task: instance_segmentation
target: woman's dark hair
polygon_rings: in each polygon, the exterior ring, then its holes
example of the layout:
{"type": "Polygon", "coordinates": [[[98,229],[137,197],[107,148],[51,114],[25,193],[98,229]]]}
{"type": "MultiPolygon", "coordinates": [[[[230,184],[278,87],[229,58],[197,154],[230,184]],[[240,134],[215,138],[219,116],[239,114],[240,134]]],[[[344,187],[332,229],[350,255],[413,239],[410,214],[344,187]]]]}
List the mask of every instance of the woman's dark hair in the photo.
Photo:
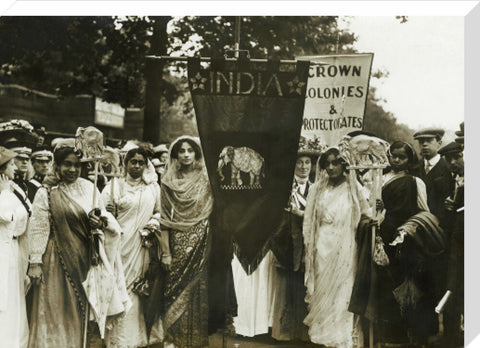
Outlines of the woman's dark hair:
{"type": "Polygon", "coordinates": [[[336,157],[336,159],[333,163],[340,164],[343,166],[343,170],[346,171],[347,165],[346,161],[343,158],[339,157],[339,150],[336,148],[330,148],[321,155],[319,161],[319,165],[321,169],[326,169],[327,165],[327,161],[328,157],[332,154],[336,157]]]}
{"type": "Polygon", "coordinates": [[[54,153],[54,161],[57,166],[60,166],[63,162],[69,155],[73,154],[79,158],[80,158],[80,156],[78,152],[72,147],[64,147],[57,149],[54,153]]]}
{"type": "Polygon", "coordinates": [[[139,148],[134,148],[128,151],[125,157],[125,166],[128,162],[128,161],[136,155],[138,154],[143,156],[145,161],[147,161],[149,157],[148,152],[146,149],[142,147],[137,147],[139,148]]]}
{"type": "Polygon", "coordinates": [[[390,146],[388,153],[390,157],[393,150],[400,149],[404,149],[408,159],[408,171],[410,174],[417,175],[419,162],[415,151],[412,146],[408,143],[403,141],[394,141],[390,146]]]}
{"type": "Polygon", "coordinates": [[[188,143],[193,149],[195,153],[195,160],[197,160],[201,159],[201,155],[202,156],[200,147],[194,140],[187,138],[185,138],[175,143],[172,148],[171,153],[171,158],[178,159],[178,155],[180,148],[184,142],[188,143]]]}

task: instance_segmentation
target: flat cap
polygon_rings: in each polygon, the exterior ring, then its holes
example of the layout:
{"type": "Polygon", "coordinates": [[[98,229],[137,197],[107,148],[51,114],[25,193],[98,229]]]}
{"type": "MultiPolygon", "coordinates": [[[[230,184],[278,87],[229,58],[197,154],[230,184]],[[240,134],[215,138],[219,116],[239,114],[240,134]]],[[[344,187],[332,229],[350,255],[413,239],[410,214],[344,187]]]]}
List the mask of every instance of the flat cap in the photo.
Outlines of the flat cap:
{"type": "Polygon", "coordinates": [[[461,145],[457,142],[453,141],[455,142],[450,142],[450,143],[442,147],[438,152],[439,154],[443,156],[444,155],[458,153],[463,151],[463,149],[461,145]]]}
{"type": "Polygon", "coordinates": [[[427,138],[439,137],[441,139],[443,136],[445,132],[443,129],[439,128],[427,128],[419,130],[415,133],[414,133],[413,137],[414,139],[427,138]]]}

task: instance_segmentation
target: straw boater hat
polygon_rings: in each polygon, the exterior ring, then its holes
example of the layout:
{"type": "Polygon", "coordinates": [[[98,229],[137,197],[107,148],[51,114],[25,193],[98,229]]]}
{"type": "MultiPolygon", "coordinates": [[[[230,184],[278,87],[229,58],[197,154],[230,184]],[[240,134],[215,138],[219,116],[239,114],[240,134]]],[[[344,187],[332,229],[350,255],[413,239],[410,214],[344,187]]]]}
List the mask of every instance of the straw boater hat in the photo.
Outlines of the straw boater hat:
{"type": "Polygon", "coordinates": [[[6,163],[17,156],[17,153],[2,146],[0,146],[0,166],[6,163]]]}

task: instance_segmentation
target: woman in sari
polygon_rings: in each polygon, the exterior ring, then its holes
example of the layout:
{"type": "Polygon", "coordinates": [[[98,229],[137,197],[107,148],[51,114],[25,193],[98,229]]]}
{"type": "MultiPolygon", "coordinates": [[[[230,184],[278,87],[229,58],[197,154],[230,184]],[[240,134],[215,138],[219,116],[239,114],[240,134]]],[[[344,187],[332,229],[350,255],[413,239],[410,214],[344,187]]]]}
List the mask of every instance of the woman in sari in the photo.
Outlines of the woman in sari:
{"type": "Polygon", "coordinates": [[[126,310],[127,300],[121,263],[115,262],[118,258],[118,247],[120,240],[120,227],[112,215],[105,210],[102,200],[98,198],[97,209],[92,209],[92,199],[95,188],[92,182],[79,177],[81,164],[77,153],[72,147],[61,147],[54,152],[54,176],[49,176],[51,188],[42,187],[38,190],[33,205],[33,213],[28,229],[30,252],[30,262],[29,275],[35,283],[30,328],[29,347],[67,347],[76,348],[81,347],[84,340],[86,314],[90,320],[94,319],[98,325],[88,324],[87,346],[100,346],[107,317],[119,315],[126,310]]]}
{"type": "Polygon", "coordinates": [[[198,140],[188,136],[182,136],[172,144],[167,169],[162,179],[161,192],[162,197],[161,206],[161,233],[162,263],[168,273],[165,280],[165,312],[163,324],[166,335],[166,347],[173,346],[185,348],[190,347],[208,347],[208,306],[206,261],[208,256],[210,240],[209,235],[209,217],[212,211],[213,199],[207,174],[198,140]]]}
{"type": "Polygon", "coordinates": [[[305,299],[308,304],[308,314],[303,322],[309,327],[309,339],[314,343],[332,347],[354,347],[354,338],[357,334],[359,329],[354,320],[354,314],[349,312],[348,308],[356,271],[357,249],[355,238],[356,230],[362,214],[366,214],[368,207],[366,199],[353,171],[347,173],[345,161],[340,157],[338,149],[330,147],[320,158],[317,165],[317,178],[308,195],[304,216],[303,232],[305,247],[305,284],[307,291],[305,299]]]}
{"type": "MultiPolygon", "coordinates": [[[[383,176],[382,200],[377,203],[377,209],[382,210],[383,220],[380,225],[378,235],[382,240],[386,258],[384,262],[379,262],[375,265],[376,279],[374,287],[376,302],[375,306],[376,328],[375,336],[379,342],[393,344],[408,344],[409,340],[407,331],[409,330],[406,321],[402,318],[399,305],[394,294],[394,290],[403,280],[403,273],[396,250],[398,246],[390,245],[396,239],[397,229],[405,223],[411,217],[421,211],[429,212],[427,201],[426,186],[421,179],[410,174],[417,161],[416,155],[411,145],[401,141],[395,141],[389,148],[389,154],[390,171],[383,176]]],[[[408,248],[404,247],[402,254],[407,254],[408,248]]],[[[421,326],[425,326],[428,322],[424,322],[421,326]]],[[[433,307],[430,314],[434,315],[433,307]]]]}
{"type": "MultiPolygon", "coordinates": [[[[26,273],[28,262],[28,250],[22,247],[26,241],[25,236],[30,210],[30,204],[27,198],[21,199],[13,189],[16,185],[13,181],[15,174],[16,167],[14,160],[17,154],[13,151],[0,146],[0,275],[0,347],[25,348],[28,342],[28,326],[25,299],[25,289],[26,273]]],[[[19,187],[16,192],[22,192],[19,187]]]]}
{"type": "Polygon", "coordinates": [[[150,260],[149,251],[149,244],[150,233],[159,230],[160,205],[160,189],[157,182],[145,179],[144,172],[147,167],[148,159],[146,150],[140,146],[128,151],[124,159],[126,176],[118,180],[114,179],[107,184],[102,193],[102,197],[107,206],[107,210],[114,213],[122,229],[121,254],[127,290],[133,306],[124,317],[118,319],[107,335],[106,343],[108,347],[134,347],[145,346],[149,343],[156,343],[163,341],[163,332],[161,320],[158,320],[152,329],[150,340],[148,340],[141,298],[136,292],[135,285],[144,275],[149,265],[150,260]],[[112,197],[112,185],[114,185],[114,189],[112,197]]]}

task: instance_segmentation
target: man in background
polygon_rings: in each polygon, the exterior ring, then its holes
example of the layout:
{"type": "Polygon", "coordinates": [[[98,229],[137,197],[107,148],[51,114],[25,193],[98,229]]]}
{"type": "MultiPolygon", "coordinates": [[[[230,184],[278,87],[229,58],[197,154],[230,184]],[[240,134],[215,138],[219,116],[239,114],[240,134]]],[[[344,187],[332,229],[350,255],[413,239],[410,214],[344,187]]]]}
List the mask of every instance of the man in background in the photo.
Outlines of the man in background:
{"type": "Polygon", "coordinates": [[[35,173],[32,179],[28,181],[27,185],[28,187],[28,197],[32,203],[37,191],[41,186],[44,178],[47,173],[51,167],[53,158],[53,154],[48,146],[44,145],[41,145],[36,147],[33,151],[31,158],[31,162],[35,173]]]}

